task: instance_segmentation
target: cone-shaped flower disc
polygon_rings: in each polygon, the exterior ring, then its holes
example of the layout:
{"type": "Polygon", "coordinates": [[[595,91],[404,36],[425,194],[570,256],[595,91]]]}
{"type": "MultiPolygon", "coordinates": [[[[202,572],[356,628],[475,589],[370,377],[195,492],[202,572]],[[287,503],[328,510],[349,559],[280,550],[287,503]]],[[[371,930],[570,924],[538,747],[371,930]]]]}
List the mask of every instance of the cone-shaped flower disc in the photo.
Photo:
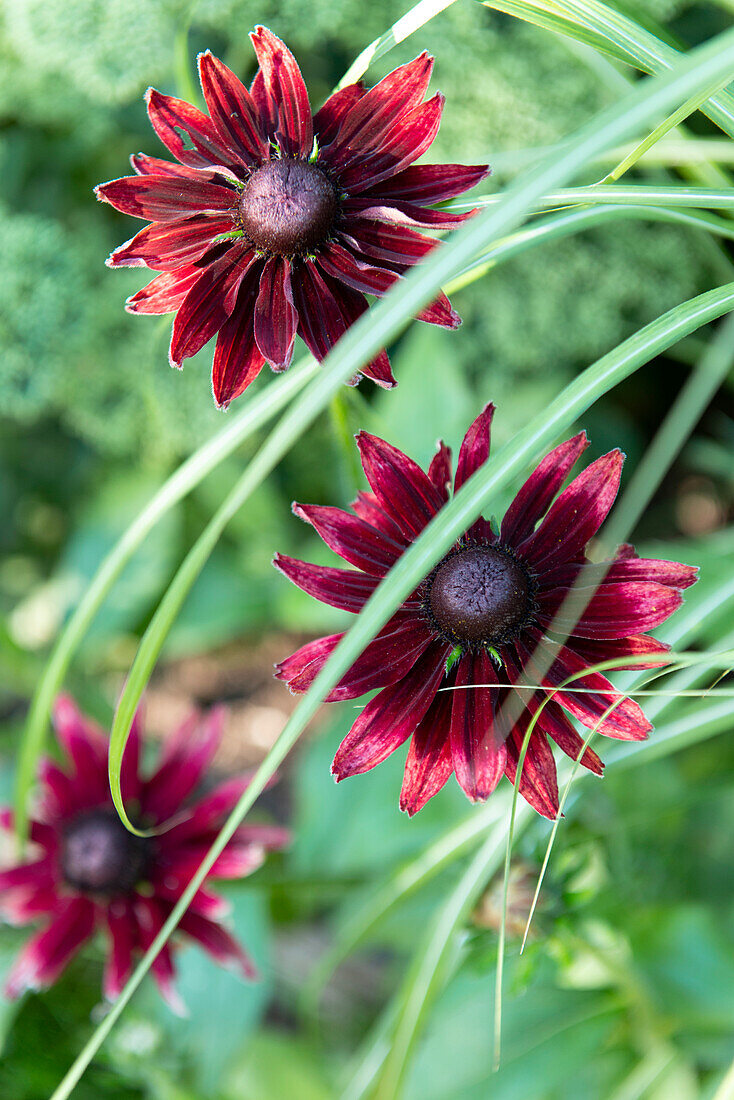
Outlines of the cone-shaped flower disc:
{"type": "MultiPolygon", "coordinates": [[[[103,989],[109,1000],[117,997],[130,974],[135,957],[148,948],[201,863],[225,819],[249,783],[249,777],[230,778],[194,803],[189,799],[211,761],[221,738],[223,712],[215,709],[204,720],[194,713],[165,743],[156,771],[146,777],[140,773],[140,731],[136,718],[125,752],[122,781],[124,800],[142,826],[156,826],[177,815],[177,823],[154,838],[140,838],[128,832],[118,818],[109,790],[107,774],[107,738],[66,696],[58,698],[53,718],[65,766],[46,759],[41,764],[38,812],[29,832],[34,853],[30,861],[0,872],[0,913],[17,925],[41,921],[43,926],[27,943],[10,971],[4,992],[9,997],[53,984],[82,945],[98,928],[109,943],[103,989]]],[[[236,968],[248,979],[257,976],[247,955],[221,922],[227,911],[226,901],[202,885],[179,925],[180,931],[203,947],[218,963],[236,968]]],[[[268,850],[280,848],[289,840],[286,831],[272,825],[241,826],[209,872],[208,879],[238,879],[260,867],[268,850]]],[[[151,967],[160,991],[174,1010],[182,1010],[174,985],[175,971],[171,946],[166,944],[151,967]]],[[[0,810],[0,826],[12,829],[12,811],[0,810]]]]}
{"type": "MultiPolygon", "coordinates": [[[[557,495],[588,442],[583,432],[549,452],[519,491],[497,531],[480,517],[400,607],[329,695],[329,701],[352,699],[377,688],[378,693],[360,713],[336,754],[332,769],[337,781],[373,768],[411,737],[400,804],[411,815],[443,787],[452,772],[471,801],[486,800],[504,773],[514,783],[518,758],[530,722],[545,698],[570,676],[604,660],[643,655],[649,659],[639,668],[663,665],[667,647],[644,633],[665,621],[682,602],[681,591],[696,581],[696,568],[660,560],[640,559],[630,545],[621,547],[577,622],[555,617],[573,585],[598,582],[599,572],[586,558],[586,547],[607,516],[618,492],[623,456],[617,449],[596,460],[557,495]],[[521,674],[539,689],[521,692],[522,710],[507,729],[508,695],[521,674]],[[540,681],[534,655],[544,652],[553,659],[540,681]]],[[[274,564],[302,590],[334,606],[357,614],[387,572],[447,501],[452,467],[450,450],[441,443],[427,472],[385,441],[363,432],[357,437],[363,466],[372,491],[359,493],[351,514],[332,507],[294,505],[295,514],[312,525],[328,546],[356,569],[320,567],[278,555],[274,564]]],[[[556,770],[549,739],[575,760],[584,744],[570,718],[613,738],[646,739],[651,727],[638,704],[617,694],[604,676],[593,671],[572,684],[583,691],[561,690],[544,706],[532,732],[520,782],[520,793],[541,815],[554,818],[559,808],[556,770]]],[[[343,635],[337,634],[307,644],[277,667],[277,674],[295,692],[306,692],[343,635]]],[[[488,459],[493,405],[488,405],[469,429],[460,450],[454,484],[456,490],[488,459]]],[[[587,748],[580,763],[599,775],[604,767],[596,753],[587,748]]]]}
{"type": "MultiPolygon", "coordinates": [[[[146,99],[152,127],[178,163],[139,154],[131,158],[136,175],[99,185],[96,195],[122,212],[152,223],[111,254],[109,266],[145,266],[161,273],[127,302],[129,312],[175,314],[170,352],[171,365],[179,366],[217,334],[212,381],[216,403],[223,407],[245,390],[267,361],[276,372],[289,366],[297,333],[319,361],[367,307],[365,295],[382,296],[410,266],[421,261],[438,241],[415,230],[451,228],[471,215],[442,212],[430,207],[470,189],[488,174],[487,166],[414,165],[437,136],[444,100],[439,94],[424,102],[433,62],[426,53],[395,70],[369,91],[359,82],[334,93],[314,116],[298,65],[284,44],[268,30],[259,26],[251,36],[260,67],[249,90],[209,51],[199,57],[200,79],[208,114],[178,99],[150,90],[146,99]]],[[[419,318],[452,329],[461,322],[443,294],[419,318]]],[[[361,372],[385,388],[396,384],[384,351],[361,372]]]]}

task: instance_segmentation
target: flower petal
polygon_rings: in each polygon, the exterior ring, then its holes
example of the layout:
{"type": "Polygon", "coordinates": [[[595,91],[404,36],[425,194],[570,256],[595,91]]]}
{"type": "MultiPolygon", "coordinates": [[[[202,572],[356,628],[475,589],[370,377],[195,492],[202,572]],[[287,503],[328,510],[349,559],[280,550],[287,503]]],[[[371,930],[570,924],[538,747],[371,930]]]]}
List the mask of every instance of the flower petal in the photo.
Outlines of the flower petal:
{"type": "MultiPolygon", "coordinates": [[[[540,711],[536,726],[554,741],[565,754],[576,761],[583,745],[583,741],[558,703],[552,699],[548,699],[538,692],[531,694],[523,691],[522,696],[524,704],[531,719],[540,711]]],[[[594,751],[587,747],[580,762],[584,767],[598,775],[602,775],[604,766],[601,760],[594,751]]],[[[521,671],[519,666],[506,651],[505,658],[510,677],[513,682],[521,680],[521,671]]]]}
{"type": "Polygon", "coordinates": [[[448,501],[452,475],[452,453],[450,448],[439,440],[438,449],[429,466],[428,476],[444,502],[448,501]]]}
{"type": "MultiPolygon", "coordinates": [[[[32,843],[40,845],[47,853],[56,853],[58,849],[58,830],[56,826],[32,819],[29,823],[29,836],[32,843]]],[[[8,807],[2,807],[0,811],[0,829],[9,831],[15,828],[13,811],[8,807]]]]}
{"type": "MultiPolygon", "coordinates": [[[[453,229],[475,215],[476,209],[461,213],[452,213],[448,211],[428,209],[415,204],[396,199],[385,199],[367,194],[349,197],[342,206],[349,226],[352,218],[358,217],[401,227],[410,228],[453,229]]],[[[375,190],[379,191],[384,184],[378,184],[375,190]]]]}
{"type": "MultiPolygon", "coordinates": [[[[571,760],[577,761],[583,746],[584,742],[560,707],[551,701],[544,706],[537,724],[571,760]]],[[[597,775],[603,775],[604,764],[596,753],[587,746],[579,762],[588,770],[597,775]]]]}
{"type": "Polygon", "coordinates": [[[583,587],[614,584],[622,582],[655,582],[680,591],[687,588],[697,581],[698,568],[664,560],[639,558],[635,555],[599,563],[583,562],[567,562],[543,573],[540,582],[541,589],[551,589],[557,587],[583,587]]]}
{"type": "Polygon", "coordinates": [[[378,385],[385,389],[393,389],[397,383],[392,373],[389,359],[386,352],[383,351],[374,359],[368,364],[361,368],[360,373],[378,385]]]}
{"type": "Polygon", "coordinates": [[[433,59],[425,51],[413,61],[397,68],[357,100],[341,123],[335,138],[322,155],[332,168],[340,169],[369,160],[381,151],[400,121],[420,106],[426,93],[433,67],[433,59]]]}
{"type": "Polygon", "coordinates": [[[234,190],[211,182],[186,180],[167,176],[144,175],[119,178],[95,187],[95,194],[100,201],[106,202],[123,213],[149,221],[162,222],[176,220],[186,215],[211,211],[232,212],[237,205],[237,194],[234,190]]]}
{"type": "Polygon", "coordinates": [[[78,797],[72,777],[60,768],[56,762],[47,757],[43,757],[39,762],[38,773],[38,779],[41,786],[40,799],[41,816],[46,820],[66,817],[75,812],[78,807],[78,797]]]}
{"type": "Polygon", "coordinates": [[[147,109],[152,126],[160,139],[173,155],[184,165],[195,168],[209,168],[213,165],[221,164],[241,175],[243,165],[235,149],[222,140],[210,118],[199,110],[183,100],[167,96],[150,87],[146,94],[147,109]]]}
{"type": "Polygon", "coordinates": [[[517,546],[530,536],[560,489],[572,467],[589,444],[585,431],[581,433],[560,445],[546,455],[518,492],[506,513],[501,526],[501,540],[512,546],[517,546]]]}
{"type": "MultiPolygon", "coordinates": [[[[596,729],[603,735],[624,740],[645,740],[652,727],[637,703],[619,691],[602,674],[587,672],[586,662],[572,650],[565,646],[560,648],[536,630],[528,631],[535,644],[552,648],[555,653],[553,663],[541,680],[545,687],[555,689],[574,675],[566,690],[554,690],[553,699],[587,728],[596,729]],[[612,704],[617,705],[607,714],[612,704]]],[[[530,651],[523,641],[515,643],[527,669],[533,670],[534,660],[530,651]]]]}
{"type": "Polygon", "coordinates": [[[342,742],[335,756],[331,771],[338,782],[352,775],[368,771],[384,760],[407,739],[421,721],[435,697],[444,675],[444,664],[447,647],[435,642],[415,664],[412,670],[394,684],[385,688],[366,705],[342,742]]]}
{"type": "Polygon", "coordinates": [[[473,654],[467,654],[458,661],[454,691],[449,694],[452,699],[450,726],[451,756],[458,783],[472,802],[485,801],[495,788],[505,770],[507,755],[503,736],[495,721],[495,698],[499,690],[485,685],[496,685],[497,679],[489,655],[483,650],[473,654]]]}
{"type": "Polygon", "coordinates": [[[86,806],[108,801],[109,793],[107,774],[107,759],[108,741],[101,732],[86,716],[81,713],[69,695],[59,695],[54,703],[53,720],[58,740],[73,767],[73,779],[77,803],[86,806]]]}
{"type": "Polygon", "coordinates": [[[619,658],[644,655],[652,658],[642,663],[631,663],[617,666],[617,670],[630,669],[644,669],[662,667],[669,663],[669,646],[653,638],[643,635],[632,635],[621,639],[600,641],[575,637],[567,640],[566,645],[581,657],[587,664],[592,665],[619,658]]]}
{"type": "Polygon", "coordinates": [[[398,525],[384,511],[375,494],[361,490],[351,505],[352,509],[359,517],[378,529],[404,548],[408,545],[410,540],[406,538],[398,525]]]}
{"type": "Polygon", "coordinates": [[[248,774],[231,778],[219,784],[208,794],[185,809],[185,818],[161,835],[160,842],[162,848],[166,849],[169,844],[176,849],[185,839],[195,838],[218,826],[232,810],[250,784],[253,775],[248,774]]]}
{"type": "Polygon", "coordinates": [[[430,205],[450,199],[472,188],[492,172],[488,165],[474,165],[442,164],[432,165],[411,166],[380,185],[378,189],[379,198],[404,200],[421,205],[430,205]]]}
{"type": "Polygon", "coordinates": [[[439,128],[445,98],[438,94],[430,100],[405,116],[392,127],[389,135],[376,152],[363,163],[354,163],[340,172],[340,184],[348,193],[361,192],[394,175],[401,171],[425,153],[435,139],[439,128]]]}
{"type": "Polygon", "coordinates": [[[471,425],[464,438],[460,449],[454,485],[455,491],[458,491],[474,472],[487,462],[490,453],[491,433],[491,425],[495,408],[494,404],[489,403],[471,425]]]}
{"type": "Polygon", "coordinates": [[[189,180],[213,179],[219,174],[216,166],[203,169],[191,167],[141,153],[130,155],[130,163],[137,175],[160,175],[189,180]]]}
{"type": "Polygon", "coordinates": [[[256,342],[265,359],[276,369],[285,370],[291,362],[298,323],[298,315],[295,307],[291,285],[291,264],[284,256],[274,256],[266,261],[261,277],[259,292],[254,312],[254,333],[256,342]]]}
{"type": "Polygon", "coordinates": [[[28,989],[39,989],[51,986],[85,941],[91,936],[94,929],[94,905],[88,898],[76,896],[62,902],[51,923],[28,941],[10,970],[5,987],[5,995],[12,1000],[28,989]]]}
{"type": "Polygon", "coordinates": [[[103,985],[105,997],[111,1001],[116,1000],[126,983],[131,971],[133,953],[136,948],[136,932],[137,924],[126,899],[116,898],[106,907],[106,918],[109,946],[104,974],[103,985]]]}
{"type": "Polygon", "coordinates": [[[269,159],[269,148],[260,128],[257,109],[251,95],[232,71],[210,52],[206,51],[198,56],[200,80],[205,101],[215,127],[225,143],[235,150],[244,164],[255,166],[269,159]]]}
{"type": "Polygon", "coordinates": [[[408,267],[421,262],[433,249],[439,243],[437,239],[423,235],[410,228],[350,217],[346,226],[340,233],[340,237],[355,251],[378,262],[391,264],[397,268],[408,267]]]}
{"type": "MultiPolygon", "coordinates": [[[[348,323],[344,316],[338,297],[331,289],[313,261],[307,261],[298,268],[297,278],[293,282],[293,291],[299,318],[299,333],[316,359],[322,360],[348,327],[348,323]]],[[[363,311],[368,307],[363,299],[363,311]]]]}
{"type": "Polygon", "coordinates": [[[26,887],[40,887],[52,885],[54,878],[54,870],[55,864],[52,858],[47,855],[40,859],[29,863],[25,863],[0,871],[0,894],[14,889],[26,887]]]}
{"type": "Polygon", "coordinates": [[[233,308],[227,309],[228,300],[233,300],[239,286],[247,271],[257,260],[256,254],[245,244],[237,243],[222,256],[205,268],[179,308],[174,321],[169,356],[172,366],[180,367],[183,360],[196,354],[222,326],[233,308]]]}
{"type": "Polygon", "coordinates": [[[594,462],[577,476],[555,501],[540,525],[518,548],[522,554],[537,571],[542,572],[578,554],[598,530],[612,507],[618,491],[624,457],[621,451],[615,449],[594,462]]]}
{"type": "MultiPolygon", "coordinates": [[[[145,952],[150,947],[170,912],[170,906],[161,904],[157,899],[137,896],[135,900],[135,917],[137,921],[140,946],[145,952]]],[[[174,985],[175,971],[170,944],[166,943],[151,964],[151,971],[161,994],[168,1005],[175,1014],[181,1016],[185,1015],[186,1009],[174,985]]]]}
{"type": "MultiPolygon", "coordinates": [[[[545,737],[536,726],[532,733],[523,765],[519,788],[520,794],[536,811],[546,818],[553,819],[558,815],[559,801],[556,767],[552,752],[545,737]]],[[[507,751],[507,759],[505,772],[510,782],[514,784],[521,750],[528,723],[527,714],[522,714],[511,731],[506,743],[507,751]]]]}
{"type": "Polygon", "coordinates": [[[353,256],[347,249],[335,242],[331,242],[319,256],[319,267],[328,274],[358,291],[382,297],[401,277],[394,272],[372,265],[353,256]]]}
{"type": "MultiPolygon", "coordinates": [[[[340,681],[325,698],[326,703],[356,698],[365,693],[394,683],[409,672],[418,658],[432,641],[433,635],[426,624],[416,616],[397,613],[364,650],[340,681]]],[[[292,691],[303,692],[308,689],[325,662],[326,657],[320,661],[312,661],[302,675],[290,679],[289,686],[292,691]]]]}
{"type": "Polygon", "coordinates": [[[365,474],[383,509],[409,540],[419,535],[442,506],[441,496],[423,470],[411,459],[396,448],[375,436],[361,430],[356,437],[365,474]]]}
{"type": "Polygon", "coordinates": [[[212,385],[214,398],[219,408],[224,408],[244,391],[256,378],[264,365],[265,360],[255,340],[253,322],[254,308],[259,290],[260,270],[258,265],[253,265],[242,280],[232,312],[222,325],[218,333],[212,368],[212,385]]]}
{"type": "Polygon", "coordinates": [[[400,797],[400,809],[412,816],[422,808],[428,800],[440,791],[454,770],[450,732],[452,711],[450,694],[446,693],[435,697],[428,711],[417,727],[413,735],[406,761],[400,797]]]}
{"type": "Polygon", "coordinates": [[[458,328],[461,324],[461,318],[453,309],[446,295],[441,291],[435,301],[428,307],[418,314],[418,319],[424,322],[452,329],[458,328]]]}
{"type": "Polygon", "coordinates": [[[212,709],[204,718],[195,712],[165,741],[157,769],[144,783],[141,795],[141,804],[144,814],[152,816],[157,824],[164,821],[174,813],[198,784],[212,760],[221,740],[223,730],[224,710],[220,707],[212,709]]]}
{"type": "Polygon", "coordinates": [[[143,288],[126,300],[125,308],[128,313],[159,314],[173,312],[179,308],[202,273],[202,268],[186,265],[173,272],[165,272],[155,278],[143,288]]]}
{"type": "MultiPolygon", "coordinates": [[[[362,293],[368,293],[378,297],[384,296],[402,277],[396,272],[370,264],[356,257],[345,248],[333,241],[318,257],[318,264],[321,270],[347,286],[362,293]]],[[[420,320],[456,329],[461,322],[444,294],[440,293],[435,302],[417,316],[420,320]]]]}
{"type": "MultiPolygon", "coordinates": [[[[630,581],[607,585],[603,584],[597,588],[578,620],[576,613],[564,614],[562,605],[573,590],[565,587],[538,593],[537,600],[539,607],[538,620],[542,625],[577,636],[604,640],[623,638],[630,634],[650,630],[667,620],[683,602],[680,592],[657,583],[630,581]]],[[[579,596],[583,596],[584,588],[579,590],[579,596]]]]}
{"type": "Polygon", "coordinates": [[[379,578],[370,576],[360,572],[319,566],[293,559],[285,555],[276,554],[273,560],[275,567],[301,589],[320,601],[344,610],[356,613],[360,611],[379,583],[379,578]]]}
{"type": "Polygon", "coordinates": [[[0,912],[8,923],[14,926],[19,926],[36,921],[43,916],[56,916],[65,899],[60,896],[56,883],[6,890],[0,896],[0,912]]]}
{"type": "Polygon", "coordinates": [[[346,86],[331,95],[313,118],[313,128],[321,147],[325,146],[331,143],[334,139],[342,122],[352,108],[366,94],[366,88],[362,82],[357,82],[346,86]]]}
{"type": "Polygon", "coordinates": [[[219,235],[230,231],[233,227],[232,219],[227,215],[218,215],[210,213],[202,213],[167,222],[155,223],[144,228],[134,237],[114,250],[106,262],[109,267],[132,266],[147,266],[157,270],[168,270],[175,271],[185,264],[193,263],[215,244],[219,235]]]}
{"type": "Polygon", "coordinates": [[[197,941],[212,958],[223,966],[236,969],[248,980],[256,980],[257,972],[252,962],[239,944],[222,925],[188,909],[181,920],[179,926],[181,931],[197,941]]]}
{"type": "Polygon", "coordinates": [[[365,521],[349,513],[333,507],[294,504],[292,510],[297,517],[311,524],[329,548],[351,564],[375,577],[383,577],[402,553],[404,547],[365,521]]]}
{"type": "MultiPolygon", "coordinates": [[[[319,360],[323,359],[340,337],[367,308],[367,303],[363,296],[319,271],[316,263],[308,261],[299,266],[293,285],[294,296],[299,318],[299,332],[312,354],[319,360]]],[[[386,354],[382,352],[369,366],[362,368],[361,372],[385,388],[391,388],[395,384],[386,354]]]]}
{"type": "Polygon", "coordinates": [[[278,119],[278,128],[274,135],[283,153],[288,156],[307,158],[311,154],[313,143],[313,127],[311,110],[307,90],[297,63],[294,57],[281,40],[264,27],[258,26],[250,36],[256,53],[261,72],[264,92],[271,105],[271,115],[278,119]]]}
{"type": "Polygon", "coordinates": [[[621,581],[646,581],[655,582],[679,590],[685,590],[697,581],[699,569],[695,566],[691,566],[681,563],[657,559],[640,558],[635,555],[612,563],[605,576],[605,582],[610,583],[621,581]]]}
{"type": "Polygon", "coordinates": [[[275,677],[287,683],[291,691],[295,692],[301,689],[290,686],[294,683],[299,683],[306,680],[313,680],[322,666],[344,636],[343,632],[317,639],[302,646],[289,657],[275,665],[275,677]]]}

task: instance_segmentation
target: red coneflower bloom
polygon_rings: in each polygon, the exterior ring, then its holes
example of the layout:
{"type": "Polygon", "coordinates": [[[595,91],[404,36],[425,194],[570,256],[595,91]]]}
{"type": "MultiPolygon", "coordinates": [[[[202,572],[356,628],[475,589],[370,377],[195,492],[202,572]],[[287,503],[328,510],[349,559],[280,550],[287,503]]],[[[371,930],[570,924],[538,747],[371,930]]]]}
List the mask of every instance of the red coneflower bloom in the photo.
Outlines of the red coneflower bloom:
{"type": "MultiPolygon", "coordinates": [[[[142,827],[159,825],[178,813],[179,823],[154,838],[140,838],[125,830],[112,804],[107,775],[107,739],[67,696],[57,699],[53,722],[68,765],[64,768],[47,759],[41,763],[38,814],[31,823],[30,838],[37,851],[32,860],[0,873],[0,911],[16,925],[45,920],[45,926],[28,941],[9,974],[4,993],[13,999],[28,988],[39,989],[52,985],[81,946],[100,928],[110,941],[104,977],[104,995],[114,1000],[129,977],[135,955],[147,949],[200,864],[224,820],[248,785],[247,777],[231,778],[194,803],[186,802],[211,761],[221,737],[223,712],[215,709],[204,721],[196,713],[166,741],[156,770],[147,778],[140,775],[140,734],[136,719],[124,756],[122,786],[126,803],[142,827]]],[[[178,928],[202,946],[218,963],[238,968],[248,979],[256,976],[249,958],[221,922],[228,909],[225,900],[202,886],[178,928]]],[[[210,879],[233,879],[248,875],[262,863],[267,851],[284,846],[289,836],[282,828],[250,824],[239,829],[210,872],[210,879]]],[[[174,984],[175,973],[171,949],[167,944],[153,963],[152,972],[163,995],[176,1010],[180,1008],[174,984]]],[[[0,826],[12,829],[12,811],[0,810],[0,826]]]]}
{"type": "MultiPolygon", "coordinates": [[[[297,332],[319,361],[368,306],[364,294],[382,296],[409,267],[421,261],[437,242],[413,228],[449,229],[470,216],[430,210],[431,205],[465,192],[488,174],[487,166],[412,166],[437,136],[444,99],[438,94],[423,104],[433,63],[426,53],[394,71],[369,91],[360,82],[341,89],[312,117],[307,91],[295,58],[269,30],[259,26],[251,36],[260,66],[249,91],[228,68],[208,51],[199,57],[200,79],[208,115],[187,103],[151,89],[147,95],[148,113],[156,133],[180,164],[138,154],[131,158],[136,175],[98,186],[96,195],[122,212],[153,223],[111,254],[109,266],[146,266],[163,273],[127,301],[127,310],[140,313],[176,312],[169,358],[177,368],[218,333],[213,365],[213,393],[220,407],[240,395],[258,374],[266,360],[276,372],[289,367],[297,332]]],[[[451,329],[461,322],[443,293],[419,318],[451,329]]],[[[361,372],[386,388],[395,384],[385,352],[361,372]]]]}
{"type": "MultiPolygon", "coordinates": [[[[607,659],[649,654],[649,667],[659,666],[667,647],[642,633],[663,623],[681,603],[680,591],[695,582],[696,570],[686,565],[638,558],[630,545],[621,548],[578,622],[555,623],[568,637],[554,637],[549,628],[570,589],[584,576],[590,586],[598,577],[585,555],[586,545],[606,518],[617,494],[624,455],[617,449],[595,461],[554,498],[588,442],[583,431],[548,454],[521,488],[496,532],[487,520],[479,518],[402,605],[329,695],[328,701],[352,699],[374,689],[381,689],[362,711],[337,752],[332,769],[337,781],[375,767],[412,735],[399,805],[412,815],[440,790],[452,772],[471,801],[486,800],[504,772],[513,783],[523,738],[544,697],[573,674],[607,659]],[[546,691],[521,691],[523,709],[510,730],[498,721],[513,684],[524,673],[529,683],[538,683],[534,654],[545,651],[554,657],[541,682],[546,691]]],[[[361,431],[357,438],[364,470],[373,492],[361,492],[352,506],[355,515],[330,507],[294,505],[295,515],[312,524],[325,543],[359,571],[319,567],[278,555],[275,565],[304,591],[338,608],[357,613],[395,562],[447,501],[451,474],[451,451],[441,443],[427,474],[412,460],[382,440],[361,431]]],[[[652,728],[637,704],[614,693],[608,679],[594,671],[572,685],[591,692],[558,691],[544,707],[530,739],[518,790],[539,813],[554,818],[558,809],[557,771],[547,737],[575,760],[583,743],[567,715],[594,729],[612,702],[623,699],[597,728],[609,737],[643,740],[652,728]]],[[[338,634],[311,642],[276,667],[293,692],[306,691],[343,635],[338,634]]],[[[465,434],[453,486],[456,490],[488,459],[493,405],[489,404],[465,434]]],[[[580,762],[599,775],[604,765],[589,748],[580,762]]]]}

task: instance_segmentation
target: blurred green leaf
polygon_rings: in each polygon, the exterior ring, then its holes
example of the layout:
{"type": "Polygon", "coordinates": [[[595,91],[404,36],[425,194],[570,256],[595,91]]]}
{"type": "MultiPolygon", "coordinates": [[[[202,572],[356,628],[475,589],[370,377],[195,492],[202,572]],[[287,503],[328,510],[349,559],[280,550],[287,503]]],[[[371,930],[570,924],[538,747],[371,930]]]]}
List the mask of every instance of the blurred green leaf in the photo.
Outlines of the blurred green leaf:
{"type": "Polygon", "coordinates": [[[257,1034],[248,1043],[246,1052],[228,1078],[223,1095],[226,1100],[273,1100],[290,1097],[300,1100],[330,1100],[334,1097],[333,1084],[324,1076],[324,1068],[311,1048],[291,1035],[270,1031],[257,1034]]]}
{"type": "Polygon", "coordinates": [[[217,965],[195,944],[188,944],[177,951],[176,964],[178,972],[177,986],[188,1013],[183,1019],[172,1015],[152,986],[147,992],[150,1010],[165,1034],[165,1046],[175,1052],[191,1084],[205,1096],[213,1096],[236,1056],[248,1043],[272,992],[272,980],[267,939],[267,913],[264,899],[254,890],[231,886],[220,889],[232,903],[231,930],[254,960],[260,976],[256,982],[245,982],[240,975],[217,965]]]}

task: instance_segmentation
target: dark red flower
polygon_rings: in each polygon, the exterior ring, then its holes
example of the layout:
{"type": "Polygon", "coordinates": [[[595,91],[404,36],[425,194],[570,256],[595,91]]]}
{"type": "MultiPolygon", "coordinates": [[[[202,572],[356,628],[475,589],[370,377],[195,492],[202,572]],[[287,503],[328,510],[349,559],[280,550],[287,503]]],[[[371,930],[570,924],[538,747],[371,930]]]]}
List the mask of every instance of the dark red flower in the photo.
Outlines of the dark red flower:
{"type": "MultiPolygon", "coordinates": [[[[319,361],[368,306],[364,294],[382,296],[410,266],[421,261],[437,242],[414,229],[449,229],[471,215],[432,210],[429,206],[467,191],[488,174],[487,166],[412,166],[428,150],[438,131],[444,100],[440,94],[423,103],[433,63],[426,53],[394,71],[369,91],[359,82],[334,93],[313,117],[299,66],[282,41],[260,26],[251,36],[260,66],[249,91],[228,68],[208,51],[199,57],[200,80],[209,115],[185,102],[150,89],[147,96],[148,112],[157,135],[180,164],[138,154],[131,158],[136,174],[98,186],[97,196],[121,211],[152,223],[111,254],[109,266],[145,266],[162,273],[126,302],[128,311],[142,313],[176,312],[169,359],[177,368],[218,333],[213,365],[213,394],[220,407],[241,394],[267,361],[276,372],[289,367],[297,332],[319,361]]],[[[451,329],[461,322],[443,294],[419,318],[451,329]]],[[[361,372],[385,388],[395,383],[384,351],[361,372]]]]}
{"type": "MultiPolygon", "coordinates": [[[[638,558],[630,545],[622,546],[578,622],[557,623],[569,636],[555,636],[549,627],[570,589],[581,577],[590,585],[599,579],[584,551],[607,515],[618,492],[623,456],[617,449],[594,461],[554,499],[588,442],[583,432],[550,451],[521,488],[497,530],[480,517],[402,605],[327,697],[330,702],[381,689],[361,712],[337,752],[332,769],[337,781],[375,767],[412,735],[399,805],[412,815],[442,788],[452,772],[471,801],[486,800],[504,773],[514,782],[519,754],[529,724],[544,698],[571,675],[603,660],[645,654],[650,662],[636,668],[659,666],[668,647],[643,633],[663,623],[682,602],[680,591],[696,581],[696,569],[682,564],[638,558]],[[519,693],[500,684],[515,683],[521,675],[549,690],[521,691],[522,712],[507,729],[505,701],[519,693]],[[554,659],[540,681],[536,655],[544,652],[554,659]]],[[[451,451],[441,442],[427,474],[410,458],[380,439],[361,431],[357,438],[364,470],[373,492],[361,492],[352,506],[355,515],[330,507],[293,505],[295,514],[313,526],[328,546],[357,570],[320,567],[278,555],[274,564],[301,589],[335,607],[357,613],[395,562],[449,499],[451,451]]],[[[593,729],[613,701],[621,702],[597,727],[606,736],[634,740],[645,739],[652,727],[636,703],[615,693],[607,678],[593,671],[572,685],[589,692],[559,691],[543,709],[531,735],[519,791],[540,814],[553,818],[559,809],[556,769],[548,738],[575,760],[583,743],[568,716],[593,729]]],[[[306,691],[343,635],[337,634],[310,642],[277,667],[277,675],[295,692],[306,691]]],[[[456,490],[488,459],[493,405],[489,404],[465,434],[453,484],[456,490]]],[[[604,767],[595,752],[587,748],[580,763],[599,775],[604,767]]]]}
{"type": "MultiPolygon", "coordinates": [[[[214,710],[204,719],[195,713],[166,741],[156,770],[146,778],[140,774],[140,725],[135,721],[124,757],[122,783],[124,798],[141,827],[161,824],[177,814],[179,823],[154,838],[139,838],[125,830],[112,804],[107,775],[107,738],[66,696],[58,698],[53,719],[67,767],[45,758],[40,769],[41,788],[37,816],[31,823],[30,838],[36,851],[31,861],[0,872],[0,909],[11,922],[21,925],[43,919],[45,925],[27,943],[10,972],[5,989],[7,997],[53,984],[84,942],[99,928],[109,940],[103,990],[109,999],[116,998],[130,974],[134,956],[148,948],[200,864],[224,820],[248,785],[248,777],[231,778],[194,803],[187,801],[211,761],[221,738],[223,710],[214,710]]],[[[224,899],[202,886],[181,921],[179,929],[202,946],[218,963],[238,968],[247,979],[255,976],[251,960],[221,922],[228,909],[224,899]]],[[[250,824],[240,828],[208,874],[213,880],[245,877],[262,863],[268,850],[284,846],[289,836],[282,828],[250,824]]],[[[171,947],[166,945],[153,963],[152,972],[163,995],[176,1010],[180,1007],[174,984],[175,972],[171,947]]],[[[11,810],[0,810],[0,826],[9,830],[14,824],[11,810]]]]}

